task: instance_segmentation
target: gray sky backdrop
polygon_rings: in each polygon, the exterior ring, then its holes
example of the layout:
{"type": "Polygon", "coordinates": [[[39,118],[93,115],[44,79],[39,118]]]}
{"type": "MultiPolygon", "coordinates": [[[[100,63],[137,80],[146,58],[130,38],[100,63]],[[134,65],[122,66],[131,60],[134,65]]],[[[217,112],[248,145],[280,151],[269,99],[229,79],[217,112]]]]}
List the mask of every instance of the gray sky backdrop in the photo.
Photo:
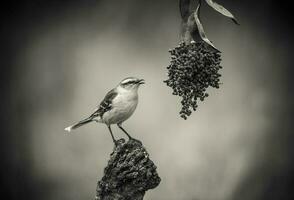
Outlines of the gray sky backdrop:
{"type": "MultiPolygon", "coordinates": [[[[179,41],[180,18],[177,0],[145,1],[141,0],[109,1],[76,1],[64,4],[48,4],[43,14],[38,8],[42,3],[29,3],[24,6],[27,18],[21,19],[11,37],[14,39],[12,68],[9,74],[9,91],[6,96],[11,107],[8,116],[14,119],[7,124],[9,137],[6,150],[10,157],[5,157],[7,166],[13,170],[6,183],[12,199],[22,196],[45,200],[62,200],[69,199],[82,200],[94,198],[97,180],[101,178],[113,146],[107,127],[101,124],[91,124],[81,128],[69,135],[64,134],[65,127],[89,115],[103,98],[107,91],[116,86],[120,80],[131,75],[143,78],[147,81],[139,90],[139,104],[134,114],[125,124],[125,128],[135,137],[143,141],[158,169],[162,181],[159,187],[147,193],[145,200],[259,200],[265,198],[270,199],[276,194],[279,199],[288,198],[290,194],[276,186],[275,181],[285,184],[284,190],[288,187],[288,180],[284,178],[292,170],[290,132],[292,106],[289,70],[291,51],[287,33],[279,29],[285,25],[280,17],[273,17],[274,8],[271,1],[261,1],[255,4],[250,1],[218,1],[234,13],[242,26],[237,26],[205,5],[201,11],[203,24],[209,38],[222,52],[221,89],[209,89],[209,96],[186,122],[179,117],[180,101],[163,82],[167,77],[166,68],[170,60],[168,49],[177,45],[179,41]],[[273,194],[267,198],[268,192],[273,194]],[[36,13],[30,14],[30,9],[36,13]]],[[[124,136],[120,130],[113,128],[116,138],[124,136]]]]}

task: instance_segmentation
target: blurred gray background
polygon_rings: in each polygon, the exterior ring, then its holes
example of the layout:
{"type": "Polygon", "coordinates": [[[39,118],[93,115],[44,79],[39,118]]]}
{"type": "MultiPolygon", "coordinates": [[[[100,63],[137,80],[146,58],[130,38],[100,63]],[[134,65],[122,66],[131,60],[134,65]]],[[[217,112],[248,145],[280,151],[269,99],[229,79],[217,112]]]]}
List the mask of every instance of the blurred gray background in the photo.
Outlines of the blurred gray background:
{"type": "MultiPolygon", "coordinates": [[[[97,180],[101,178],[113,146],[109,133],[105,125],[89,124],[66,136],[63,128],[89,115],[112,87],[125,77],[134,76],[146,79],[146,84],[139,89],[139,104],[135,114],[125,123],[125,127],[134,137],[143,141],[158,169],[162,182],[158,187],[146,194],[145,200],[232,200],[293,199],[293,131],[292,126],[293,118],[292,47],[292,30],[289,30],[287,5],[279,4],[275,1],[218,1],[235,14],[242,26],[237,26],[204,4],[201,11],[203,24],[208,36],[222,52],[222,84],[220,89],[209,89],[209,98],[199,104],[199,108],[186,122],[179,117],[180,101],[163,82],[167,77],[166,68],[170,59],[168,49],[178,45],[181,21],[178,6],[178,0],[130,0],[118,1],[110,0],[56,1],[32,1],[11,2],[1,15],[1,41],[3,50],[1,56],[1,111],[2,133],[1,189],[8,199],[64,200],[68,199],[81,200],[94,199],[97,180]]],[[[113,128],[114,133],[117,138],[124,136],[120,130],[113,128]]]]}

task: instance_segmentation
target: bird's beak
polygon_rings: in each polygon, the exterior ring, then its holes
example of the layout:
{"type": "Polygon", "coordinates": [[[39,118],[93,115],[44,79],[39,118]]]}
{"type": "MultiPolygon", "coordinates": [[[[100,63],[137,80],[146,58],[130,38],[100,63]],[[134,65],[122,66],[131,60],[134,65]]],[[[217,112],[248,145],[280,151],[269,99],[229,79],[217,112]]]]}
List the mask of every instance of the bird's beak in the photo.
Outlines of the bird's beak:
{"type": "Polygon", "coordinates": [[[138,84],[145,84],[145,80],[144,79],[140,79],[138,82],[138,84]]]}

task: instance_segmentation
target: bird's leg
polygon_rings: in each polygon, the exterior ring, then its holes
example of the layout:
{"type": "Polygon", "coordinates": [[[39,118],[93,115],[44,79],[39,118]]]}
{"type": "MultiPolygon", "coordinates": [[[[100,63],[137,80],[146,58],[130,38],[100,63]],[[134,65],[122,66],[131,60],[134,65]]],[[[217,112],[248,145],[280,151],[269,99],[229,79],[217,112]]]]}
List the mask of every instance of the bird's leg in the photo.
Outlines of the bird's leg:
{"type": "Polygon", "coordinates": [[[123,128],[121,125],[122,124],[117,124],[118,127],[128,136],[129,140],[134,140],[141,143],[141,141],[137,140],[128,134],[128,132],[124,129],[123,128]]]}
{"type": "Polygon", "coordinates": [[[127,132],[127,131],[122,128],[121,124],[117,124],[118,127],[128,136],[129,140],[132,140],[138,142],[142,144],[142,142],[141,141],[134,138],[130,136],[127,132]]]}
{"type": "Polygon", "coordinates": [[[115,145],[117,145],[117,142],[114,137],[111,129],[110,125],[108,125],[108,128],[110,132],[112,139],[115,145]]]}
{"type": "Polygon", "coordinates": [[[129,139],[133,139],[127,132],[127,131],[122,128],[121,124],[117,124],[118,127],[127,135],[129,139]]]}

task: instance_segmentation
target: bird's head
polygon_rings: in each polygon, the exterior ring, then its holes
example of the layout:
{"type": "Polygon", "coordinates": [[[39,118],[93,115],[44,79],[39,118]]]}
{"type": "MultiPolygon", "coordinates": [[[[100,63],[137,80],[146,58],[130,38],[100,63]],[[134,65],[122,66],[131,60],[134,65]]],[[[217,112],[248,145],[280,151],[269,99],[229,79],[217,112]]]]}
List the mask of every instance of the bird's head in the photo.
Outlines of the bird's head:
{"type": "Polygon", "coordinates": [[[145,83],[144,79],[140,79],[135,77],[129,77],[124,79],[119,83],[118,87],[122,89],[132,91],[132,90],[136,91],[139,87],[140,85],[145,83]]]}

